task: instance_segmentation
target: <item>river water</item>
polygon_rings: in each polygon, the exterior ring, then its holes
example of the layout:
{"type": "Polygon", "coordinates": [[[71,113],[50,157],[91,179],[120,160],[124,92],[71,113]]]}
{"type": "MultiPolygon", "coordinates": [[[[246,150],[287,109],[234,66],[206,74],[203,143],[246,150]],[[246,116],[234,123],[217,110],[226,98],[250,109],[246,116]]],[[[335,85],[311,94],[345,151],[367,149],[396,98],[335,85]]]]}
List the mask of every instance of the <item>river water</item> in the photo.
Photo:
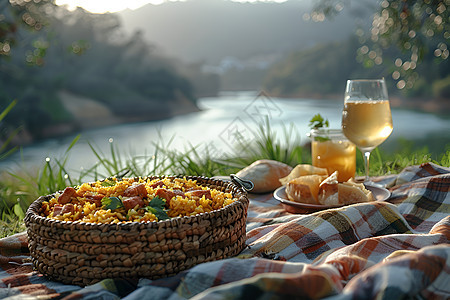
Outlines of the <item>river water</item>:
{"type": "MultiPolygon", "coordinates": [[[[197,145],[200,150],[205,146],[219,156],[230,151],[236,144],[238,135],[246,140],[253,139],[261,125],[268,121],[272,131],[283,141],[287,131],[294,138],[297,132],[301,143],[307,142],[308,123],[312,116],[319,113],[330,120],[330,127],[336,128],[340,127],[343,100],[286,99],[272,98],[252,92],[240,93],[224,93],[217,97],[198,99],[198,105],[201,111],[161,121],[145,122],[112,126],[80,132],[80,139],[69,152],[69,158],[66,165],[68,170],[78,171],[84,169],[88,169],[97,162],[97,158],[91,149],[90,144],[105,156],[109,156],[111,143],[126,157],[155,154],[155,142],[169,149],[185,150],[197,145]]],[[[381,147],[391,148],[398,147],[399,138],[415,141],[420,144],[424,141],[430,145],[430,151],[441,153],[446,145],[450,145],[450,118],[441,118],[432,114],[394,108],[392,112],[394,131],[388,139],[381,147]]],[[[47,157],[60,159],[77,134],[63,138],[51,139],[25,147],[19,152],[0,163],[0,170],[10,169],[19,166],[43,165],[47,157]]]]}

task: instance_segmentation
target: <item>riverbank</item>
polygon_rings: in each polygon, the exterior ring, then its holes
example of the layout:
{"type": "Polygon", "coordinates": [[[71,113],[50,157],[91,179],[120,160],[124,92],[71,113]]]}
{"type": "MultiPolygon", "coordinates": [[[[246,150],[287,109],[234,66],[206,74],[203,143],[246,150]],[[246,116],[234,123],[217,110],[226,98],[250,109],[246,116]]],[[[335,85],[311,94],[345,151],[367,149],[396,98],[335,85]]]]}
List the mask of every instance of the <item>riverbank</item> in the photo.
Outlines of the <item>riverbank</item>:
{"type": "MultiPolygon", "coordinates": [[[[96,100],[74,94],[66,90],[62,90],[57,94],[62,104],[72,117],[71,120],[42,128],[41,134],[39,140],[62,137],[76,133],[85,130],[94,129],[123,124],[128,124],[141,122],[156,121],[173,118],[177,116],[200,111],[200,109],[195,103],[188,99],[180,92],[175,92],[175,98],[171,101],[161,102],[161,106],[165,109],[159,109],[157,114],[150,112],[146,114],[121,116],[114,113],[107,105],[96,100]]],[[[11,142],[11,146],[24,146],[39,141],[29,133],[26,129],[22,129],[14,138],[11,142]]]]}
{"type": "MultiPolygon", "coordinates": [[[[266,116],[271,123],[271,130],[280,134],[286,130],[285,126],[294,126],[295,130],[291,137],[295,141],[297,134],[301,144],[310,140],[305,136],[309,130],[308,123],[312,116],[319,112],[329,120],[332,127],[339,127],[341,123],[341,116],[343,101],[336,98],[332,100],[294,99],[279,98],[270,96],[273,101],[256,102],[257,93],[248,92],[246,93],[223,93],[217,97],[200,98],[197,102],[197,112],[186,113],[173,117],[157,121],[131,122],[76,131],[72,133],[62,134],[56,138],[51,138],[23,147],[21,153],[7,159],[13,161],[21,161],[23,155],[25,162],[42,162],[46,156],[57,157],[59,153],[64,153],[77,134],[81,132],[81,139],[77,144],[76,151],[72,152],[73,167],[78,169],[82,166],[88,168],[96,163],[97,158],[93,154],[88,142],[94,143],[101,149],[109,149],[111,145],[107,142],[111,139],[121,150],[126,152],[132,150],[135,154],[150,153],[154,152],[154,142],[171,142],[166,146],[175,149],[182,149],[187,145],[213,145],[215,151],[227,151],[237,142],[232,138],[238,133],[249,139],[258,133],[258,120],[264,121],[266,116]]],[[[427,146],[429,152],[439,154],[450,145],[450,118],[422,112],[400,106],[392,110],[392,116],[395,124],[393,133],[381,147],[387,151],[394,152],[402,148],[408,147],[415,149],[427,146]]],[[[179,109],[178,114],[187,110],[179,109]]]]}
{"type": "MultiPolygon", "coordinates": [[[[437,98],[413,97],[405,97],[401,95],[396,95],[394,94],[389,97],[391,107],[412,110],[422,112],[435,114],[441,116],[443,115],[450,116],[450,99],[446,98],[437,98]]],[[[309,93],[307,94],[285,95],[271,95],[272,97],[276,97],[284,99],[296,99],[300,98],[305,99],[311,99],[319,101],[324,100],[329,100],[344,101],[343,94],[318,94],[309,93]]]]}
{"type": "Polygon", "coordinates": [[[450,112],[450,99],[441,99],[431,98],[427,99],[423,98],[412,98],[394,97],[390,97],[391,107],[398,108],[407,109],[440,115],[440,116],[445,115],[449,116],[450,112]]]}

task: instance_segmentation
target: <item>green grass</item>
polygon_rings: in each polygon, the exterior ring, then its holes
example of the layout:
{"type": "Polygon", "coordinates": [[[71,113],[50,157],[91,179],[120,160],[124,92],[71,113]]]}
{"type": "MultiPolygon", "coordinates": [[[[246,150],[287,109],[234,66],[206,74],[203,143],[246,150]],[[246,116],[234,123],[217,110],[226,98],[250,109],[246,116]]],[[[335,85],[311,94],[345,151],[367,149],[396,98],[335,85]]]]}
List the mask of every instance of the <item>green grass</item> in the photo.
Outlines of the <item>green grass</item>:
{"type": "MultiPolygon", "coordinates": [[[[4,159],[17,150],[17,147],[15,147],[9,148],[9,146],[14,137],[16,136],[21,129],[20,127],[19,127],[10,132],[7,133],[7,138],[4,140],[1,139],[1,135],[2,133],[0,130],[0,160],[4,159]]],[[[17,100],[13,100],[4,110],[0,112],[0,124],[2,121],[11,110],[16,106],[17,102],[17,100]]]]}
{"type": "MultiPolygon", "coordinates": [[[[26,210],[31,203],[40,196],[55,192],[69,186],[80,184],[87,181],[101,179],[114,175],[131,177],[155,174],[179,174],[204,176],[227,175],[234,173],[258,159],[272,159],[294,166],[300,163],[311,163],[311,156],[309,148],[300,146],[299,136],[293,127],[284,127],[281,132],[274,132],[267,121],[259,126],[255,139],[250,142],[241,141],[230,154],[219,157],[215,157],[213,145],[204,144],[196,145],[187,145],[183,151],[171,148],[172,138],[165,142],[161,135],[159,139],[154,145],[154,152],[139,156],[121,152],[112,140],[107,154],[90,144],[92,152],[99,161],[89,169],[77,172],[69,172],[67,166],[73,146],[77,143],[79,136],[74,139],[62,157],[50,157],[41,166],[34,170],[26,167],[18,171],[0,174],[0,238],[25,230],[23,219],[26,210]]],[[[391,153],[385,152],[381,149],[375,149],[372,154],[370,164],[370,176],[398,173],[407,166],[430,162],[434,162],[443,166],[450,167],[450,145],[439,155],[431,155],[427,148],[413,149],[412,143],[403,140],[398,151],[391,153]]],[[[357,152],[357,175],[364,175],[364,170],[362,154],[357,152]]]]}

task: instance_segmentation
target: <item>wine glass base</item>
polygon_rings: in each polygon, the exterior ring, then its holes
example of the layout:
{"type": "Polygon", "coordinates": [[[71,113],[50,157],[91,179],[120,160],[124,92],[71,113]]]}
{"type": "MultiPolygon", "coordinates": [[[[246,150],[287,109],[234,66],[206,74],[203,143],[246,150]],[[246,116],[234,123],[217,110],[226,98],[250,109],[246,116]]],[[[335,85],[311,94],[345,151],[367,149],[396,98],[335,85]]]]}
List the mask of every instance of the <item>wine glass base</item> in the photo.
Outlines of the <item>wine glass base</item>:
{"type": "Polygon", "coordinates": [[[371,180],[370,179],[366,181],[366,180],[365,176],[356,176],[354,179],[355,182],[358,183],[362,183],[366,185],[382,188],[384,188],[384,186],[382,184],[375,182],[371,180]]]}
{"type": "Polygon", "coordinates": [[[373,181],[369,179],[369,180],[361,182],[366,186],[371,186],[380,188],[384,188],[385,187],[381,184],[374,182],[373,181]]]}

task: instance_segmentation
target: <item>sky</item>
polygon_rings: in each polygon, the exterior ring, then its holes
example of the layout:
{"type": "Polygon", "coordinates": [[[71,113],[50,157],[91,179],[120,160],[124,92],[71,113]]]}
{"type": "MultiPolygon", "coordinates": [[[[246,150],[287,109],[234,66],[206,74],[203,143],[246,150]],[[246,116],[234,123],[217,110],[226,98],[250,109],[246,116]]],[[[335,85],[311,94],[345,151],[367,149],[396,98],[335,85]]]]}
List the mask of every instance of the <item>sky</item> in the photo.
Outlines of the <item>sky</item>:
{"type": "MultiPolygon", "coordinates": [[[[77,7],[81,7],[93,13],[97,13],[116,12],[126,9],[136,9],[149,3],[157,5],[169,1],[187,1],[185,0],[56,0],[56,5],[67,5],[71,11],[77,7]]],[[[277,2],[279,3],[287,1],[285,0],[230,0],[236,2],[277,2]]]]}

